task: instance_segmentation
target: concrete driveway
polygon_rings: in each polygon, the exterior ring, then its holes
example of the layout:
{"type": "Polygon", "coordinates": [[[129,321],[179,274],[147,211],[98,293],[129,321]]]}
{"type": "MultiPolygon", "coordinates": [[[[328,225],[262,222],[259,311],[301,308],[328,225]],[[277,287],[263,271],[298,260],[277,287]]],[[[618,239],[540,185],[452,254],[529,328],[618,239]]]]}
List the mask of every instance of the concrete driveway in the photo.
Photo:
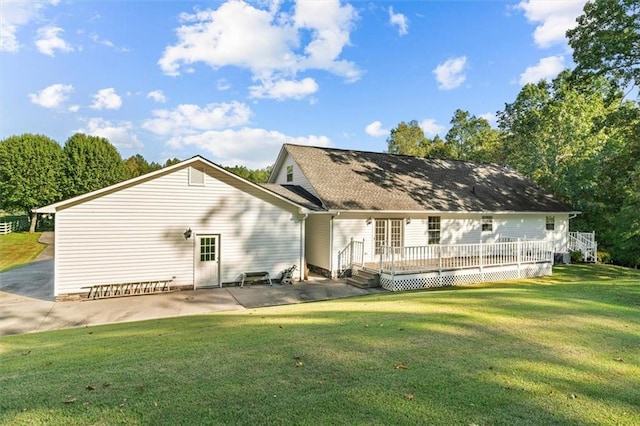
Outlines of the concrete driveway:
{"type": "Polygon", "coordinates": [[[40,240],[50,245],[33,263],[0,274],[0,335],[18,334],[75,327],[105,324],[250,309],[263,307],[357,296],[383,291],[379,289],[361,289],[348,285],[341,280],[335,281],[316,279],[293,285],[262,285],[194,290],[152,295],[116,298],[99,300],[56,302],[53,295],[54,246],[53,233],[44,233],[40,240]]]}

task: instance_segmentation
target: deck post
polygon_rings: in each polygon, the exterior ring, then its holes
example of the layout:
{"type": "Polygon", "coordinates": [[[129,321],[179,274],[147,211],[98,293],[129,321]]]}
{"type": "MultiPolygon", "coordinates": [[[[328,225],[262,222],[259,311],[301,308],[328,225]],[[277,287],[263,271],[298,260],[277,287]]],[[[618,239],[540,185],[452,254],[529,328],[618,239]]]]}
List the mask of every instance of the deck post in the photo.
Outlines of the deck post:
{"type": "Polygon", "coordinates": [[[438,248],[438,273],[439,285],[442,286],[442,280],[443,282],[442,275],[442,247],[439,243],[438,248]]]}
{"type": "Polygon", "coordinates": [[[353,266],[354,254],[354,242],[353,237],[351,237],[349,247],[350,247],[349,252],[350,250],[350,259],[349,268],[352,268],[353,266]]]}
{"type": "Polygon", "coordinates": [[[394,253],[395,251],[392,246],[391,249],[391,272],[394,277],[395,277],[395,264],[394,253]]]}
{"type": "Polygon", "coordinates": [[[521,278],[521,271],[522,251],[522,246],[520,238],[518,238],[517,243],[517,254],[516,252],[517,262],[518,278],[521,278]]]}
{"type": "Polygon", "coordinates": [[[484,270],[483,265],[484,267],[483,250],[483,245],[482,240],[480,240],[479,249],[479,264],[481,276],[482,281],[484,282],[485,279],[484,274],[484,270]]]}

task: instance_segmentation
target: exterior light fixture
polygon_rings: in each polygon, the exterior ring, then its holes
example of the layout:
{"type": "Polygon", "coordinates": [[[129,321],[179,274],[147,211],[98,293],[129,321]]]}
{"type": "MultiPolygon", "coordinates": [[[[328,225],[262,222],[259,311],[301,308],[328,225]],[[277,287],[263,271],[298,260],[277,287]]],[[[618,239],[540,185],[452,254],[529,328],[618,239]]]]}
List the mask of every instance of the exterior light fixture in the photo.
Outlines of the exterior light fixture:
{"type": "Polygon", "coordinates": [[[373,219],[371,218],[373,217],[369,217],[366,221],[366,224],[369,225],[371,224],[373,219]]]}
{"type": "Polygon", "coordinates": [[[406,224],[410,224],[411,223],[411,219],[409,216],[406,220],[406,224]]]}
{"type": "Polygon", "coordinates": [[[183,235],[185,239],[189,239],[192,235],[192,231],[189,227],[183,234],[183,235]]]}

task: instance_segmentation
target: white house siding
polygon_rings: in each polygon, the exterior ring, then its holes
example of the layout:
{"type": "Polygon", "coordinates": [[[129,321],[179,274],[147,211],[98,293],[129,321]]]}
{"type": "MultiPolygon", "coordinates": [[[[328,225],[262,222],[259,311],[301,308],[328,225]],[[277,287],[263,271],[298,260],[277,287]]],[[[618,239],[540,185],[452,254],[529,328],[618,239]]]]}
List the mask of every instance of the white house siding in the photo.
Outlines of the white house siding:
{"type": "Polygon", "coordinates": [[[317,197],[318,196],[314,189],[308,181],[300,169],[297,164],[288,153],[287,153],[282,166],[278,172],[274,183],[281,184],[287,184],[298,185],[317,197]],[[293,180],[289,182],[287,180],[287,169],[289,166],[293,166],[293,180]]]}
{"type": "Polygon", "coordinates": [[[374,221],[367,225],[367,217],[347,213],[343,213],[333,219],[333,238],[332,263],[334,271],[338,268],[338,253],[350,243],[352,236],[355,241],[364,241],[364,256],[365,262],[373,258],[374,248],[373,243],[374,221]]]}
{"type": "Polygon", "coordinates": [[[331,269],[330,259],[331,255],[330,236],[331,216],[327,214],[317,215],[312,214],[307,217],[306,222],[305,249],[306,261],[308,265],[312,265],[327,271],[331,269]]]}
{"type": "Polygon", "coordinates": [[[206,172],[204,186],[189,186],[188,181],[188,168],[183,168],[59,211],[56,215],[56,295],[83,291],[80,287],[96,284],[175,278],[174,285],[193,285],[194,245],[197,234],[220,234],[221,283],[238,281],[243,271],[266,270],[277,278],[279,272],[300,260],[301,226],[297,210],[287,203],[266,195],[259,190],[245,183],[241,183],[217,170],[211,169],[206,172]],[[195,236],[186,241],[182,234],[189,226],[195,236]],[[232,185],[241,185],[242,190],[232,185]]]}

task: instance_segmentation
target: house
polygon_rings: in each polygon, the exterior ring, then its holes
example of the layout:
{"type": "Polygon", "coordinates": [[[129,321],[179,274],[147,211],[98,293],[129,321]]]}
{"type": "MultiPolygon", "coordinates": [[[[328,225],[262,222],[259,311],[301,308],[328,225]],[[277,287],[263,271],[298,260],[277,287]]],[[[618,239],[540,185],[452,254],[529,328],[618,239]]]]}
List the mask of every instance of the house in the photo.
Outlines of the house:
{"type": "MultiPolygon", "coordinates": [[[[293,145],[282,146],[266,187],[288,199],[299,201],[300,196],[306,200],[305,206],[310,212],[306,221],[305,258],[309,269],[334,277],[352,266],[354,255],[361,267],[367,264],[380,271],[385,257],[407,260],[406,248],[441,249],[445,246],[481,245],[468,250],[482,250],[492,244],[501,244],[501,253],[508,249],[506,244],[511,243],[515,251],[518,240],[545,243],[543,273],[550,273],[551,267],[547,254],[566,253],[570,216],[575,213],[571,207],[514,171],[499,165],[450,160],[418,158],[409,156],[293,145]]],[[[418,289],[426,284],[424,279],[412,275],[418,289]]],[[[524,275],[540,275],[540,264],[524,275]]],[[[510,274],[496,271],[495,278],[511,278],[510,274]]],[[[438,271],[438,282],[442,281],[442,267],[438,271]]],[[[480,264],[478,274],[487,274],[480,264]]],[[[514,250],[514,264],[518,255],[514,250]]],[[[523,276],[521,263],[519,276],[523,276]]]]}
{"type": "Polygon", "coordinates": [[[125,292],[123,284],[171,282],[171,288],[202,288],[240,282],[245,271],[262,271],[277,279],[284,269],[298,265],[297,280],[304,279],[307,269],[332,277],[371,270],[385,289],[394,290],[550,274],[554,254],[568,251],[568,223],[573,209],[518,173],[498,165],[286,144],[281,148],[268,183],[258,186],[199,156],[154,172],[36,210],[40,213],[55,214],[56,243],[55,266],[55,295],[59,298],[86,293],[96,286],[113,285],[125,292]]]}
{"type": "Polygon", "coordinates": [[[265,271],[276,279],[282,271],[294,264],[301,265],[304,260],[304,218],[308,210],[292,201],[237,176],[201,157],[197,156],[178,164],[95,191],[37,209],[38,213],[55,213],[55,296],[59,299],[89,292],[90,286],[130,283],[153,283],[170,281],[172,288],[203,288],[241,281],[242,273],[248,271],[265,271]]]}

